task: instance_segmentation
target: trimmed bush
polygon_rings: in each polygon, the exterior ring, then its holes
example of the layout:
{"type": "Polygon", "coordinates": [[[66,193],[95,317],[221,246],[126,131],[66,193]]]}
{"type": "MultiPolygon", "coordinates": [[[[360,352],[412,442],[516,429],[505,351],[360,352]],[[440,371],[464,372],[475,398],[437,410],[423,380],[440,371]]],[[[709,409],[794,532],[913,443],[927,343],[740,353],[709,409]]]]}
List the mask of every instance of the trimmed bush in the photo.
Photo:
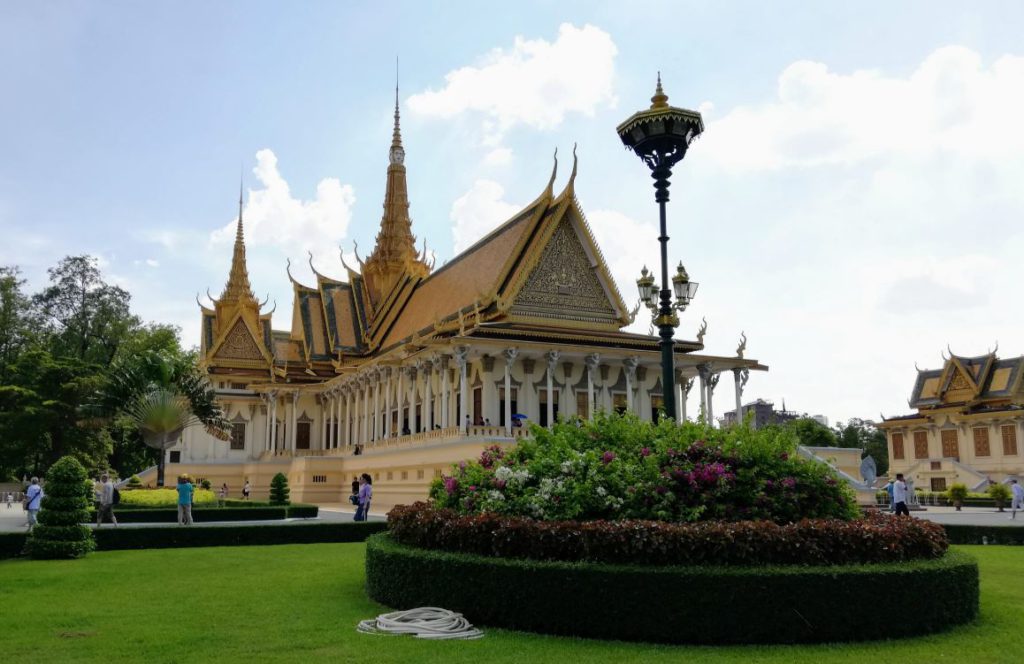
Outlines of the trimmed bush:
{"type": "Polygon", "coordinates": [[[500,559],[427,550],[401,545],[384,533],[367,539],[367,588],[370,598],[399,610],[422,606],[442,606],[462,613],[474,623],[497,627],[591,638],[715,644],[833,642],[903,637],[934,632],[972,620],[978,613],[978,569],[973,557],[953,551],[938,559],[892,564],[831,567],[654,567],[500,559]],[[905,597],[904,608],[895,619],[883,597],[905,597]]]}
{"type": "Polygon", "coordinates": [[[314,505],[294,504],[287,507],[287,514],[288,518],[304,518],[306,519],[318,517],[318,506],[314,505]]]}
{"type": "MultiPolygon", "coordinates": [[[[164,488],[162,489],[137,489],[121,491],[121,502],[118,506],[119,509],[172,507],[176,509],[178,498],[177,490],[173,488],[164,488]]],[[[217,504],[217,498],[213,491],[202,489],[195,489],[193,496],[193,507],[201,505],[213,505],[217,504]]]]}
{"type": "Polygon", "coordinates": [[[994,483],[989,485],[987,492],[989,496],[993,499],[1000,513],[1004,511],[1004,505],[1008,503],[1011,497],[1012,493],[1009,487],[1004,484],[998,483],[994,483]]]}
{"type": "Polygon", "coordinates": [[[38,517],[39,523],[27,537],[25,549],[29,556],[39,559],[66,559],[82,557],[95,548],[91,529],[81,524],[89,518],[89,507],[92,496],[85,469],[77,459],[66,455],[53,464],[47,473],[42,502],[38,517]]]}
{"type": "Polygon", "coordinates": [[[770,520],[781,524],[805,518],[836,518],[848,520],[860,515],[853,492],[828,465],[797,456],[794,434],[779,428],[753,430],[747,427],[714,428],[688,422],[681,425],[663,418],[657,425],[642,421],[634,415],[599,414],[590,422],[559,422],[551,430],[533,426],[532,437],[507,448],[495,444],[483,451],[478,461],[458,463],[448,475],[433,481],[429,496],[438,506],[466,514],[493,513],[546,520],[640,519],[676,522],[770,520]]]}
{"type": "MultiPolygon", "coordinates": [[[[286,518],[287,512],[285,507],[278,506],[247,509],[211,508],[192,508],[193,522],[244,521],[271,520],[282,520],[286,518]]],[[[133,509],[124,511],[115,511],[119,523],[174,523],[178,521],[177,509],[133,509]]]]}
{"type": "Polygon", "coordinates": [[[237,499],[226,499],[224,502],[224,507],[229,508],[267,507],[271,504],[266,501],[256,501],[237,499]]]}
{"type": "Polygon", "coordinates": [[[272,479],[271,483],[269,501],[271,505],[285,506],[290,504],[289,496],[290,492],[287,477],[282,473],[277,473],[272,479]]]}
{"type": "Polygon", "coordinates": [[[139,489],[143,487],[142,482],[138,475],[132,475],[129,479],[126,484],[126,488],[131,489],[139,489]]]}
{"type": "Polygon", "coordinates": [[[653,521],[539,521],[488,514],[461,516],[449,510],[440,510],[423,503],[394,507],[388,515],[389,530],[395,542],[424,548],[505,558],[659,565],[829,565],[892,562],[942,557],[949,545],[941,525],[922,520],[874,514],[855,521],[825,520],[805,520],[792,524],[780,525],[765,521],[676,524],[653,521]]]}
{"type": "Polygon", "coordinates": [[[19,556],[23,554],[27,537],[25,533],[21,532],[16,532],[12,533],[0,533],[0,560],[19,556]]]}

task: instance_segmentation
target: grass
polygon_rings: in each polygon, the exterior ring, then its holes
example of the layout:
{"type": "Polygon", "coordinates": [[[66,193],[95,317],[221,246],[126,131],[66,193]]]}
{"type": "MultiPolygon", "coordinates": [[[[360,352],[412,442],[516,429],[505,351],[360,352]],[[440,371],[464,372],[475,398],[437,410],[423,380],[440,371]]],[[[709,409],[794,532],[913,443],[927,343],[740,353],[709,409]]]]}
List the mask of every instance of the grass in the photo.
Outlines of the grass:
{"type": "MultiPolygon", "coordinates": [[[[0,625],[0,659],[14,661],[17,652],[39,662],[271,662],[350,661],[438,663],[467,662],[609,662],[716,662],[820,664],[824,662],[1017,662],[1024,647],[1024,547],[962,547],[978,557],[981,568],[982,604],[978,622],[943,634],[898,641],[813,646],[681,647],[571,639],[487,629],[483,640],[472,642],[438,642],[357,634],[355,623],[385,610],[364,596],[363,543],[277,546],[102,552],[78,561],[43,562],[14,560],[0,562],[0,606],[6,607],[0,625]]],[[[916,601],[942,601],[938,598],[888,598],[883,587],[879,592],[879,611],[892,612],[894,621],[916,601]]]]}

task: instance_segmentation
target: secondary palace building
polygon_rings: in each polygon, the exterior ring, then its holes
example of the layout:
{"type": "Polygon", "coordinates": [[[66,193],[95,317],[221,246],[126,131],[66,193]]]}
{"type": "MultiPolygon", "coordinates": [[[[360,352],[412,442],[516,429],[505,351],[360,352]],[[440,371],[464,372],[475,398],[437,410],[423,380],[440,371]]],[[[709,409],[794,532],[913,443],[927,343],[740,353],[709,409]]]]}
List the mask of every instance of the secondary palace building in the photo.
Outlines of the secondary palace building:
{"type": "Polygon", "coordinates": [[[951,353],[941,369],[918,371],[909,405],[918,411],[913,414],[885,419],[879,426],[887,433],[891,476],[901,472],[919,488],[944,492],[952,483],[962,483],[972,490],[981,490],[990,482],[1001,482],[1020,477],[1023,466],[1018,442],[1024,417],[1024,357],[1001,359],[991,352],[977,357],[962,357],[951,353]]]}
{"type": "Polygon", "coordinates": [[[529,432],[522,419],[545,426],[559,417],[589,418],[599,410],[630,410],[653,419],[666,398],[677,399],[684,418],[689,393],[691,417],[703,410],[711,422],[710,398],[723,372],[732,372],[737,401],[750,370],[767,370],[754,359],[705,355],[701,341],[675,341],[678,393],[665,396],[660,382],[658,337],[622,331],[635,317],[618,291],[574,193],[576,162],[564,190],[554,193],[555,171],[535,201],[439,269],[417,248],[410,221],[403,150],[397,102],[382,216],[374,250],[356,266],[344,265],[345,279],[317,273],[315,285],[292,281],[294,295],[290,329],[278,332],[252,291],[246,264],[241,203],[230,273],[222,295],[202,310],[201,363],[213,382],[233,428],[228,443],[209,436],[201,427],[190,427],[170,453],[168,474],[183,473],[229,485],[233,493],[248,478],[257,497],[266,495],[273,474],[287,473],[295,501],[342,502],[351,481],[364,471],[373,475],[377,508],[424,498],[430,481],[453,463],[477,456],[484,445],[509,443],[529,432]]]}

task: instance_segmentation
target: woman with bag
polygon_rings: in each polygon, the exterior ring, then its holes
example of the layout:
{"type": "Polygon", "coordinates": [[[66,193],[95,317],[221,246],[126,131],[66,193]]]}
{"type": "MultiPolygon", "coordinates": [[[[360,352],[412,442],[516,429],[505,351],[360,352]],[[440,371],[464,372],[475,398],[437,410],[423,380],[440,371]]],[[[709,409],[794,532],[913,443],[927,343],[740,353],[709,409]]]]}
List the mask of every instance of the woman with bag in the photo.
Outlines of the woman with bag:
{"type": "Polygon", "coordinates": [[[359,482],[360,486],[358,494],[358,504],[354,521],[366,521],[372,497],[372,477],[367,473],[363,473],[360,477],[359,482]]]}

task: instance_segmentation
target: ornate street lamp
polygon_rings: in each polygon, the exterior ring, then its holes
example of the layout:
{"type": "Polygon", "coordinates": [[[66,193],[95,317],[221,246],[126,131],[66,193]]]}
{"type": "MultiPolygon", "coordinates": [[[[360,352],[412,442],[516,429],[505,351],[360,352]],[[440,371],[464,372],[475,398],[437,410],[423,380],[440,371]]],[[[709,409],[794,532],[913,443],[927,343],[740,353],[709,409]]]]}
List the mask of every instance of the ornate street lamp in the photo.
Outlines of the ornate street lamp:
{"type": "Polygon", "coordinates": [[[672,419],[676,418],[673,343],[674,328],[678,325],[678,319],[674,312],[684,310],[696,293],[698,284],[690,281],[681,262],[670,288],[668,275],[666,206],[672,168],[683,159],[690,145],[704,130],[702,116],[697,112],[668,105],[668,98],[663,91],[659,73],[656,91],[649,109],[637,112],[617,127],[617,132],[624,145],[638,155],[651,170],[660,214],[660,237],[661,286],[657,305],[654,296],[654,278],[645,267],[637,283],[641,300],[657,313],[654,323],[659,327],[664,400],[666,416],[672,419]],[[676,302],[671,301],[674,292],[676,302]]]}

